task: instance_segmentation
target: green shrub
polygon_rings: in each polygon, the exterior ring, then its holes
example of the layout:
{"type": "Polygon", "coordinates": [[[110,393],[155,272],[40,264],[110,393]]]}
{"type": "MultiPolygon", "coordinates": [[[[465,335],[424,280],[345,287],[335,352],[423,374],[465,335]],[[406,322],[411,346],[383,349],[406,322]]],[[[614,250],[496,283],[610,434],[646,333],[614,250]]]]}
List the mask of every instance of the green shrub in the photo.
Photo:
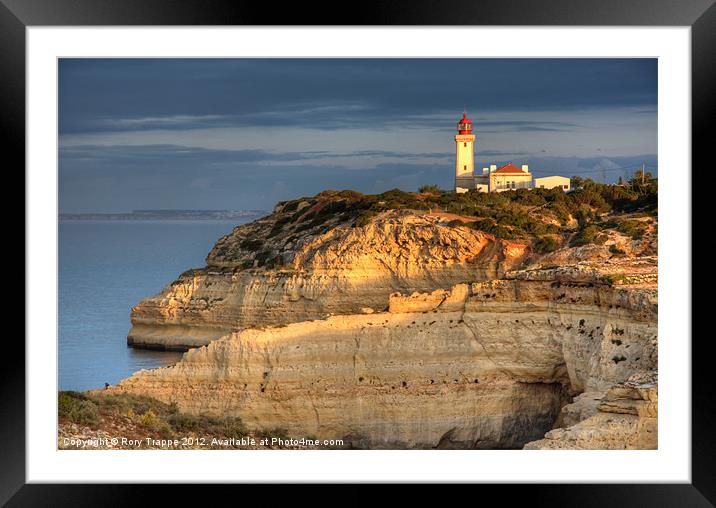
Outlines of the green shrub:
{"type": "Polygon", "coordinates": [[[92,397],[93,402],[98,406],[101,412],[114,412],[122,414],[143,414],[151,411],[158,415],[172,414],[177,411],[176,406],[168,405],[153,398],[145,396],[125,393],[112,393],[92,397]]]}
{"type": "Polygon", "coordinates": [[[623,256],[627,253],[625,251],[619,248],[615,245],[614,244],[609,247],[609,252],[615,256],[620,257],[618,256],[623,256]]]}
{"type": "Polygon", "coordinates": [[[192,433],[196,434],[215,435],[225,437],[240,437],[246,435],[247,430],[240,418],[236,417],[214,417],[198,415],[180,414],[175,414],[167,417],[167,422],[175,432],[181,435],[192,433]]]}
{"type": "Polygon", "coordinates": [[[84,425],[95,429],[99,424],[101,420],[99,410],[96,404],[88,397],[81,393],[69,391],[65,391],[58,394],[58,417],[69,421],[79,425],[84,425]]]}
{"type": "Polygon", "coordinates": [[[289,439],[289,434],[287,429],[278,427],[268,429],[264,429],[260,434],[264,437],[269,438],[274,438],[289,439]]]}
{"type": "Polygon", "coordinates": [[[291,212],[295,212],[300,202],[300,200],[295,200],[288,203],[283,207],[282,212],[285,213],[291,212]]]}
{"type": "Polygon", "coordinates": [[[509,228],[496,223],[493,219],[483,219],[467,223],[465,224],[470,228],[482,231],[500,238],[507,239],[516,239],[525,236],[523,231],[518,228],[509,228]]]}
{"type": "Polygon", "coordinates": [[[229,437],[240,437],[246,435],[248,431],[240,418],[237,417],[233,418],[226,418],[222,419],[211,429],[218,435],[229,437]]]}
{"type": "Polygon", "coordinates": [[[258,261],[258,266],[264,266],[268,265],[275,255],[273,251],[268,250],[264,250],[257,253],[254,259],[258,261]]]}
{"type": "Polygon", "coordinates": [[[548,224],[541,222],[536,221],[532,220],[534,221],[528,223],[526,226],[527,231],[536,236],[551,235],[560,233],[560,228],[553,224],[548,224]]]}
{"type": "Polygon", "coordinates": [[[442,191],[439,186],[435,185],[422,185],[418,190],[419,193],[433,194],[437,194],[438,195],[442,194],[442,191]]]}
{"type": "Polygon", "coordinates": [[[636,240],[641,239],[648,229],[647,223],[637,220],[625,220],[620,222],[617,228],[619,232],[636,240]]]}
{"type": "Polygon", "coordinates": [[[369,211],[362,212],[356,219],[354,223],[355,227],[363,227],[369,224],[374,216],[377,215],[377,212],[368,210],[369,211]]]}
{"type": "Polygon", "coordinates": [[[153,411],[149,410],[143,414],[142,414],[137,417],[137,421],[143,425],[150,428],[156,428],[159,424],[159,419],[153,411]]]}
{"type": "Polygon", "coordinates": [[[167,422],[165,418],[159,416],[150,409],[146,412],[138,416],[134,416],[133,419],[145,427],[166,437],[172,437],[174,434],[171,426],[167,422]]]}
{"type": "Polygon", "coordinates": [[[549,204],[547,209],[553,211],[555,215],[560,221],[562,224],[566,224],[570,220],[571,214],[569,208],[562,203],[554,202],[549,204]]]}
{"type": "Polygon", "coordinates": [[[537,252],[542,254],[552,252],[558,249],[560,245],[560,243],[552,237],[546,236],[547,237],[542,237],[537,240],[534,245],[534,250],[537,252]]]}
{"type": "Polygon", "coordinates": [[[606,282],[612,285],[621,284],[626,281],[626,276],[622,274],[608,274],[601,277],[606,282]]]}
{"type": "Polygon", "coordinates": [[[360,199],[364,197],[364,194],[361,193],[357,191],[351,190],[343,190],[336,193],[336,196],[343,198],[353,199],[355,200],[360,199]]]}
{"type": "MultiPolygon", "coordinates": [[[[277,220],[267,236],[271,238],[282,232],[285,225],[291,221],[291,216],[286,216],[277,220]]],[[[260,249],[260,245],[256,247],[260,249]]]]}
{"type": "Polygon", "coordinates": [[[192,415],[178,413],[169,416],[167,419],[167,423],[176,431],[180,433],[189,433],[198,431],[202,428],[201,417],[192,415]]]}
{"type": "Polygon", "coordinates": [[[604,244],[608,238],[597,225],[591,224],[582,228],[572,239],[569,246],[575,247],[590,244],[604,244]]]}
{"type": "Polygon", "coordinates": [[[239,243],[241,249],[252,252],[257,251],[263,246],[263,241],[256,239],[251,239],[247,238],[243,240],[239,243]]]}

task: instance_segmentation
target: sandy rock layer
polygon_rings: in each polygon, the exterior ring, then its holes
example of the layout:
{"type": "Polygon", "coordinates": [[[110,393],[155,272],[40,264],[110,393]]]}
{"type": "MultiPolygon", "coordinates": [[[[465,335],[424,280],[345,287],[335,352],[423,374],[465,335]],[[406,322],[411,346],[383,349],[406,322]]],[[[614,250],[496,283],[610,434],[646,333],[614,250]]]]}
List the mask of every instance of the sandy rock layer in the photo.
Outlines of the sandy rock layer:
{"type": "Polygon", "coordinates": [[[456,285],[451,289],[391,296],[387,312],[353,314],[262,329],[244,329],[187,352],[178,364],[167,368],[140,372],[109,389],[148,395],[179,406],[185,413],[239,415],[250,428],[284,427],[294,437],[342,438],[356,448],[505,448],[544,447],[651,447],[655,440],[633,435],[655,436],[656,393],[627,381],[655,372],[657,360],[656,333],[656,291],[621,288],[592,281],[551,281],[533,277],[456,285]],[[589,440],[572,434],[591,420],[609,413],[610,425],[598,425],[607,435],[589,440]],[[568,403],[578,394],[593,394],[589,405],[579,396],[574,402],[584,407],[570,411],[568,403]],[[558,425],[570,425],[567,429],[553,430],[558,425]]]}

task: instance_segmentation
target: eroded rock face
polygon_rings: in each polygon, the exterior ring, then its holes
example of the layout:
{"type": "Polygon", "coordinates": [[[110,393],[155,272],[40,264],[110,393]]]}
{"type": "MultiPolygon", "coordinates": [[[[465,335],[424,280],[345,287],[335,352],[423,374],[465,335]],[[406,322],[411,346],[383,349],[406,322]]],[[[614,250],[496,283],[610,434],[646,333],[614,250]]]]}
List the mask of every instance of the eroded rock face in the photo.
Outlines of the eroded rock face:
{"type": "Polygon", "coordinates": [[[567,418],[562,420],[562,425],[547,433],[543,439],[528,443],[524,449],[656,449],[658,445],[658,406],[657,377],[655,372],[640,372],[629,377],[625,382],[614,385],[604,393],[586,392],[580,396],[581,401],[567,406],[562,410],[563,414],[571,414],[573,419],[567,418]],[[573,406],[580,406],[575,420],[573,406]]]}
{"type": "Polygon", "coordinates": [[[376,448],[517,448],[541,438],[555,425],[573,425],[568,429],[555,430],[529,447],[551,447],[543,442],[566,443],[564,447],[585,447],[585,436],[565,439],[562,434],[577,435],[580,426],[608,412],[621,430],[598,423],[605,434],[593,443],[627,443],[627,447],[649,446],[650,439],[633,435],[656,433],[641,417],[655,412],[656,393],[634,381],[657,370],[656,290],[623,289],[593,280],[553,280],[533,274],[528,277],[457,285],[450,290],[391,296],[388,312],[359,313],[262,329],[244,329],[186,353],[180,362],[171,367],[138,373],[109,389],[147,395],[177,404],[183,412],[240,416],[251,429],[286,428],[292,437],[343,438],[350,446],[376,448]],[[559,411],[576,395],[583,392],[596,399],[579,409],[559,411]]]}
{"type": "Polygon", "coordinates": [[[239,227],[218,241],[208,256],[206,268],[186,272],[156,296],[143,300],[133,310],[128,342],[134,346],[190,350],[176,366],[138,373],[109,389],[148,395],[178,405],[182,411],[199,414],[240,416],[251,430],[285,428],[291,437],[339,438],[359,448],[656,448],[657,283],[656,226],[651,222],[642,238],[634,241],[611,229],[604,244],[562,248],[545,255],[536,254],[527,244],[500,239],[471,228],[449,214],[396,210],[365,216],[336,202],[308,199],[279,204],[272,215],[239,227]]]}
{"type": "Polygon", "coordinates": [[[382,214],[363,226],[356,227],[352,224],[334,224],[329,228],[317,226],[300,234],[280,229],[281,214],[235,228],[232,234],[220,239],[207,257],[207,267],[186,272],[156,295],[144,300],[132,309],[128,344],[138,347],[182,349],[201,345],[237,329],[323,318],[331,314],[354,314],[367,307],[378,311],[385,310],[389,294],[396,291],[430,291],[463,282],[499,278],[506,272],[519,266],[528,254],[528,245],[499,239],[467,227],[449,227],[445,219],[429,213],[397,211],[382,214]]]}

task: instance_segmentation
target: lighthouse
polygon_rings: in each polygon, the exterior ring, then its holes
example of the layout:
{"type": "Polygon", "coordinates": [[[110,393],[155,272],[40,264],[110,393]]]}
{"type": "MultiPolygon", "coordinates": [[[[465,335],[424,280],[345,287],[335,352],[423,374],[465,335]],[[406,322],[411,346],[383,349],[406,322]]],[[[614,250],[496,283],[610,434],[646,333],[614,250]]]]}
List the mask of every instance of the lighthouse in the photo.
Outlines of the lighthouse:
{"type": "Polygon", "coordinates": [[[457,125],[457,133],[454,138],[456,146],[456,157],[455,188],[456,192],[465,192],[469,189],[474,188],[474,183],[473,179],[474,173],[474,141],[476,137],[473,133],[473,122],[468,118],[465,112],[457,125]]]}

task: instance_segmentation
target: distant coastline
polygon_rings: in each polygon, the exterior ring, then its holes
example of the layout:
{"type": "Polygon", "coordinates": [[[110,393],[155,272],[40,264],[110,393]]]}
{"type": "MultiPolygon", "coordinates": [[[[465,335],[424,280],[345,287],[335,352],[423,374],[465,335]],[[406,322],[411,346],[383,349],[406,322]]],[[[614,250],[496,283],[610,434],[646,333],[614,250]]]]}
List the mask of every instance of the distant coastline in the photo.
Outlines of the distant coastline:
{"type": "Polygon", "coordinates": [[[118,213],[59,213],[60,220],[161,220],[230,220],[252,218],[259,217],[266,214],[267,210],[134,210],[130,212],[118,213]]]}

